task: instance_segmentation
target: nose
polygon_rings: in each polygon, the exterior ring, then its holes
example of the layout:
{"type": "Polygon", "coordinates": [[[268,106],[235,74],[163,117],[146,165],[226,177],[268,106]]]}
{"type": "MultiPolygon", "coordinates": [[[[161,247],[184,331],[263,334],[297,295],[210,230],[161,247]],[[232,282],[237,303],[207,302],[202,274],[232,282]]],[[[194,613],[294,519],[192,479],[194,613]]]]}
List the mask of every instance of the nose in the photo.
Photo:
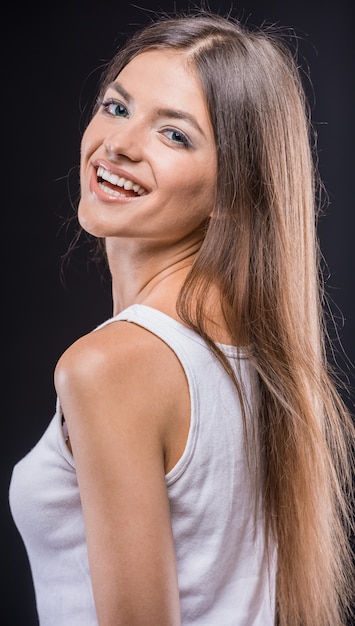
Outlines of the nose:
{"type": "Polygon", "coordinates": [[[106,135],[104,142],[104,146],[109,156],[112,160],[122,157],[129,159],[131,161],[139,161],[142,159],[143,147],[143,138],[144,134],[141,124],[130,119],[126,119],[120,123],[120,125],[106,135]]]}

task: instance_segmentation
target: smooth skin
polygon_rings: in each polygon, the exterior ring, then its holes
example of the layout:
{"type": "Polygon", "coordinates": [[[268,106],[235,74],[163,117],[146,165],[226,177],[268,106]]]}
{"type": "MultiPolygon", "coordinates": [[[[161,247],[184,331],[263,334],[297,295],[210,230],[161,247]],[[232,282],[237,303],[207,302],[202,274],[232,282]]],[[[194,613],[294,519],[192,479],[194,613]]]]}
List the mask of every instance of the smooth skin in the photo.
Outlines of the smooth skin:
{"type": "MultiPolygon", "coordinates": [[[[179,361],[167,345],[148,331],[127,322],[114,322],[79,339],[59,359],[55,373],[55,385],[68,426],[71,447],[76,467],[86,529],[90,569],[99,626],[175,626],[181,625],[176,563],[165,477],[183,453],[189,429],[190,406],[187,382],[179,361]]],[[[203,228],[213,209],[217,169],[214,137],[202,89],[192,67],[183,54],[162,50],[144,52],[131,61],[108,89],[102,104],[83,135],[81,154],[81,196],[78,221],[92,235],[105,238],[112,279],[113,314],[135,303],[147,304],[177,319],[176,298],[203,239],[203,228]],[[98,167],[139,185],[141,195],[101,180],[98,167]]]]}

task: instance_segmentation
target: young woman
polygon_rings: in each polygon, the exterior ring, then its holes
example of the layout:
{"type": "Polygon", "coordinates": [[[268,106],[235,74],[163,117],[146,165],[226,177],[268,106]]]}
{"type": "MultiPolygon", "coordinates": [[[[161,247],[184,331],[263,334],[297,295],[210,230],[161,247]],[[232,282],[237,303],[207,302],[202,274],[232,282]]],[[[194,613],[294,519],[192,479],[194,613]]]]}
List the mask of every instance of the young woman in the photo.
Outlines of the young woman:
{"type": "Polygon", "coordinates": [[[315,221],[317,181],[308,111],[296,62],[290,50],[269,31],[249,30],[230,18],[201,13],[157,20],[130,39],[108,66],[91,121],[82,138],[78,219],[84,230],[103,241],[112,278],[113,317],[73,344],[60,358],[54,375],[58,398],[57,412],[39,443],[14,469],[10,491],[11,509],[27,548],[33,574],[40,626],[271,626],[277,620],[283,626],[341,626],[351,599],[351,552],[349,546],[352,423],[329,375],[325,354],[315,221]]]}

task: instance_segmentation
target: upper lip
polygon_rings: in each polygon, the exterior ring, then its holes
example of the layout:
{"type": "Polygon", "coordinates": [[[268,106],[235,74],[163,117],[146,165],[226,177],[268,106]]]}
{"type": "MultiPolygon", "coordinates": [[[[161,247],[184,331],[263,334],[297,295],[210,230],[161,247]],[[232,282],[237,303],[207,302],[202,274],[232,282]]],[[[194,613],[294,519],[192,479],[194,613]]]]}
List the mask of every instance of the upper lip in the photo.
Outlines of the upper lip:
{"type": "Polygon", "coordinates": [[[100,167],[104,169],[111,174],[113,174],[121,178],[132,181],[133,183],[138,185],[147,192],[149,191],[148,187],[140,180],[135,176],[128,172],[120,168],[117,168],[107,164],[106,161],[98,160],[92,163],[96,170],[100,167]]]}

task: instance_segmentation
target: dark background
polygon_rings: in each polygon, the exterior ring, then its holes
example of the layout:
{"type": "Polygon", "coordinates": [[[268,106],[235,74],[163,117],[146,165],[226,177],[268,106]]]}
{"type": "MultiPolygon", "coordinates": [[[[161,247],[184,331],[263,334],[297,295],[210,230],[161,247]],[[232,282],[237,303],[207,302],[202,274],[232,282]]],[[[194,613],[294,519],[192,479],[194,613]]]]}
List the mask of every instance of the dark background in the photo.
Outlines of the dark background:
{"type": "MultiPolygon", "coordinates": [[[[109,59],[125,35],[149,20],[152,11],[186,9],[190,2],[145,0],[137,5],[121,2],[54,4],[6,7],[2,12],[2,30],[7,42],[2,54],[3,99],[2,132],[3,176],[2,231],[4,374],[2,422],[1,486],[2,592],[0,618],[3,626],[33,626],[37,623],[31,578],[25,550],[8,509],[8,488],[13,465],[36,443],[54,413],[53,370],[58,357],[71,342],[111,315],[110,285],[106,274],[89,261],[90,245],[84,243],[73,253],[61,279],[61,260],[75,231],[64,223],[73,213],[71,202],[77,199],[80,136],[87,120],[102,64],[109,59]]],[[[319,223],[320,243],[327,263],[326,287],[337,326],[336,332],[330,323],[329,330],[335,342],[336,359],[342,370],[341,378],[352,386],[355,359],[354,322],[355,307],[353,286],[355,221],[353,195],[354,171],[354,37],[349,4],[342,0],[336,3],[275,0],[242,0],[235,3],[233,15],[256,25],[266,22],[293,29],[298,37],[301,64],[307,71],[307,62],[315,96],[311,92],[313,121],[317,130],[320,172],[329,195],[329,203],[319,223]]],[[[226,13],[231,7],[230,3],[211,0],[209,5],[212,10],[226,13]]],[[[354,393],[342,392],[348,407],[353,411],[354,393]]]]}

